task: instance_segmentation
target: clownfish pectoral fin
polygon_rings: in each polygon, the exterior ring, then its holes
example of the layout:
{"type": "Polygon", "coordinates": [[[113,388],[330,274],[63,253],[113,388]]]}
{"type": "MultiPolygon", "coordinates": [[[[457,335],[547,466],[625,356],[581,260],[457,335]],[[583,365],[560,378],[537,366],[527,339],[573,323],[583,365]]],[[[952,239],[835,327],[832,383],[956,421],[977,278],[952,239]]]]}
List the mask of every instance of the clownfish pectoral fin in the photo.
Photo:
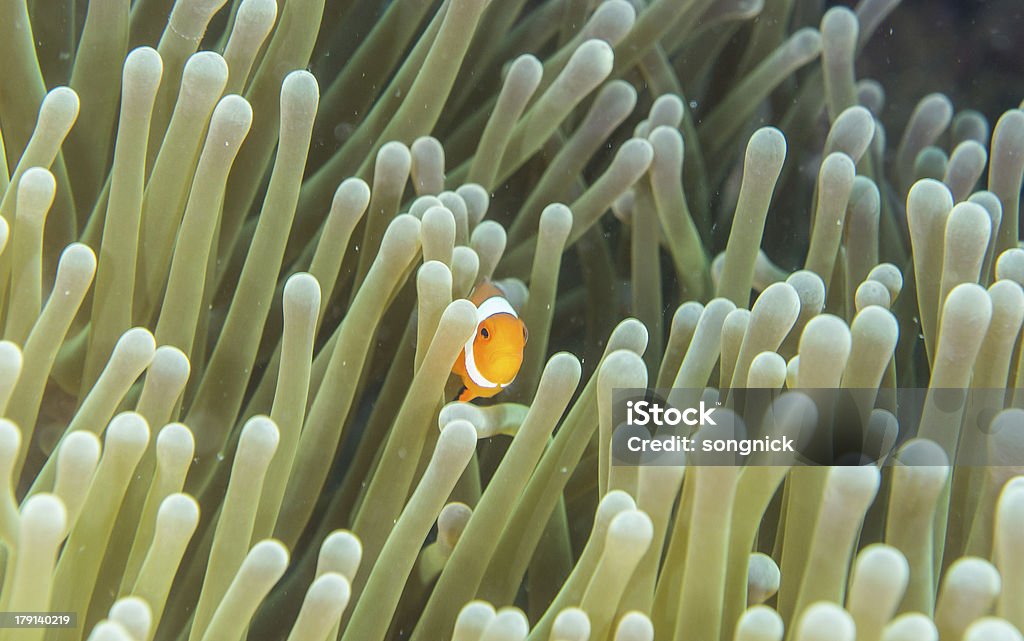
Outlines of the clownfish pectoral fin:
{"type": "Polygon", "coordinates": [[[459,395],[457,400],[463,402],[467,402],[473,400],[477,396],[467,387],[463,387],[461,392],[459,395]]]}

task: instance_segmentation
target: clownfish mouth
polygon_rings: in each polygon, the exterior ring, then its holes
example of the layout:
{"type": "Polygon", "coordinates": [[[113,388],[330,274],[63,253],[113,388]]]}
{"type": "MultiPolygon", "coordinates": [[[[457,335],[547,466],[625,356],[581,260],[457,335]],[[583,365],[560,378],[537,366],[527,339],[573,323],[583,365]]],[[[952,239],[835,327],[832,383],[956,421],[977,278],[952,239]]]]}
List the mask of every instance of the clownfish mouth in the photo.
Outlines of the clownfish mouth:
{"type": "Polygon", "coordinates": [[[520,367],[522,358],[521,354],[515,352],[494,354],[489,360],[489,369],[494,372],[494,380],[500,384],[506,385],[514,379],[520,367]]]}
{"type": "Polygon", "coordinates": [[[513,350],[507,351],[496,351],[491,354],[491,360],[496,363],[503,363],[520,361],[522,358],[521,352],[513,350]]]}

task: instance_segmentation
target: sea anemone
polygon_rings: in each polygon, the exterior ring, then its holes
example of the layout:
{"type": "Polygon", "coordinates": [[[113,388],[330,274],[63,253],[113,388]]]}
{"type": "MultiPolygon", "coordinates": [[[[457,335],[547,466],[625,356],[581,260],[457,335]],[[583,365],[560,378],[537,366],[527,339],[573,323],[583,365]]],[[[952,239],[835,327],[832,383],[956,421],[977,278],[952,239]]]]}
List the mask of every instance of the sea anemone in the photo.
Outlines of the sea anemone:
{"type": "Polygon", "coordinates": [[[981,641],[1022,639],[1024,613],[1024,356],[1024,250],[1018,246],[1024,160],[1024,111],[1005,103],[996,123],[936,92],[920,99],[898,137],[886,133],[884,83],[859,75],[861,53],[899,0],[861,0],[853,9],[792,0],[330,0],[1,1],[0,42],[0,475],[0,613],[0,641],[448,640],[457,641],[981,641]],[[799,437],[811,422],[854,415],[862,429],[852,462],[760,453],[744,463],[700,452],[659,463],[626,464],[616,455],[617,393],[661,389],[672,404],[716,403],[722,433],[734,439],[759,426],[774,435],[799,437]],[[488,403],[452,402],[460,389],[451,369],[478,326],[471,292],[490,279],[498,283],[530,331],[516,382],[488,403]],[[906,390],[919,390],[919,426],[910,431],[906,390]],[[824,389],[848,393],[849,405],[837,411],[824,389]],[[49,628],[16,615],[55,613],[49,628]]]}

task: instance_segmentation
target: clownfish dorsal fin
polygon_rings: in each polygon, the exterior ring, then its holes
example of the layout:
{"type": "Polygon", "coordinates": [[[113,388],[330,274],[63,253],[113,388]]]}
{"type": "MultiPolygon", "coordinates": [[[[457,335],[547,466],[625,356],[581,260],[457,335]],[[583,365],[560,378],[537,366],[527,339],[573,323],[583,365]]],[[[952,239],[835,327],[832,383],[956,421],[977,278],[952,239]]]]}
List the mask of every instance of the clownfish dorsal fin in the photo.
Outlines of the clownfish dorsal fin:
{"type": "Polygon", "coordinates": [[[486,300],[496,296],[506,298],[505,292],[492,281],[488,278],[485,278],[475,287],[470,295],[470,299],[473,304],[478,306],[486,300]]]}
{"type": "Polygon", "coordinates": [[[493,281],[488,278],[484,278],[476,285],[468,297],[471,302],[479,308],[487,299],[498,298],[504,300],[517,316],[521,314],[523,305],[522,301],[516,302],[519,298],[507,291],[504,284],[493,281]]]}

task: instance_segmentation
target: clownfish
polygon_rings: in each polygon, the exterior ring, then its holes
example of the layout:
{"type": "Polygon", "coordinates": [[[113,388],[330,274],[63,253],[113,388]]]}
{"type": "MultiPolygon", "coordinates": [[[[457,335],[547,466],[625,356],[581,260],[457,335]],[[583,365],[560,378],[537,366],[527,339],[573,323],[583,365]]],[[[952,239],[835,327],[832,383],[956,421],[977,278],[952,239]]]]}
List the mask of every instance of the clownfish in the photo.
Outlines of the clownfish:
{"type": "Polygon", "coordinates": [[[528,331],[523,321],[500,289],[489,281],[485,281],[474,289],[470,299],[477,308],[477,326],[475,334],[468,340],[453,367],[453,373],[461,378],[464,388],[458,398],[459,401],[469,401],[475,398],[487,398],[496,395],[513,382],[521,367],[528,331]]]}

